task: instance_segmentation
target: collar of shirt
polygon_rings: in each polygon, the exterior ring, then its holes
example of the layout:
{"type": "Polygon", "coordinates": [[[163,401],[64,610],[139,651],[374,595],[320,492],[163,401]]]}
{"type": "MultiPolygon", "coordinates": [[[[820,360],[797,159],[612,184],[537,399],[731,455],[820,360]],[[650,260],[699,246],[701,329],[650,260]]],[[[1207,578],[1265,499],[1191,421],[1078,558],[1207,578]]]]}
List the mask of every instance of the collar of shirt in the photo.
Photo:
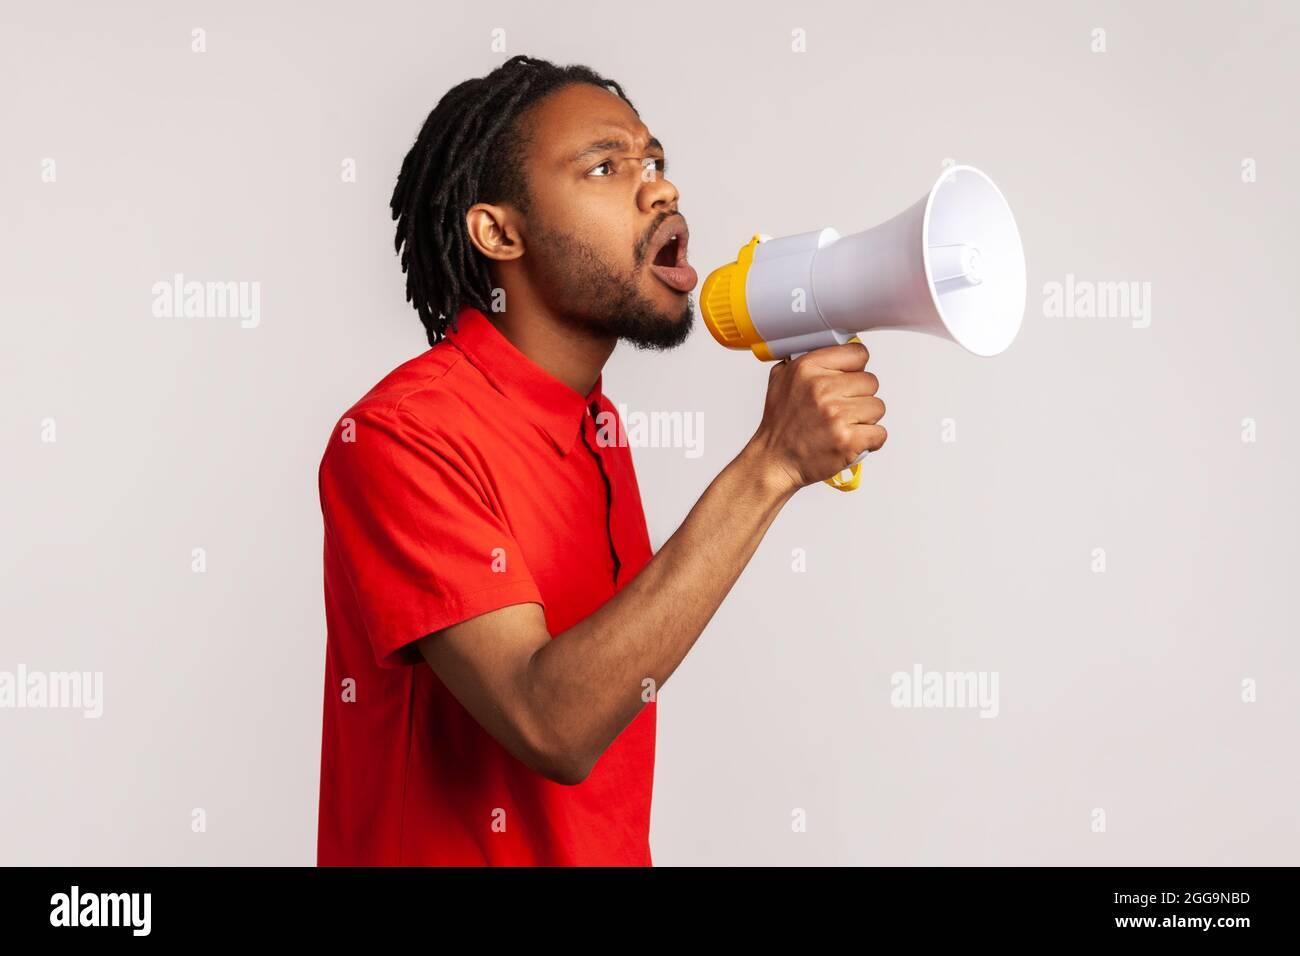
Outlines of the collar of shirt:
{"type": "Polygon", "coordinates": [[[549,436],[559,453],[567,456],[577,438],[590,404],[601,400],[603,372],[598,377],[590,392],[585,397],[543,369],[516,348],[487,318],[481,311],[471,306],[463,306],[456,316],[455,329],[449,326],[445,335],[485,377],[494,388],[505,396],[549,436]]]}

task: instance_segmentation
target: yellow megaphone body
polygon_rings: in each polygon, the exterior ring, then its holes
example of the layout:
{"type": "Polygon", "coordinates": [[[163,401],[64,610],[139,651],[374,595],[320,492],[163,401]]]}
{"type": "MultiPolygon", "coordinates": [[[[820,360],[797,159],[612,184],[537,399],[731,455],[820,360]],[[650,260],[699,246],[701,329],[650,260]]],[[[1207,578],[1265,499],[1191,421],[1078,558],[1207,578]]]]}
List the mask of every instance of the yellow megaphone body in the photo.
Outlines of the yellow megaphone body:
{"type": "MultiPolygon", "coordinates": [[[[912,330],[945,338],[982,357],[1004,352],[1020,331],[1026,299],[1026,273],[1022,242],[1009,206],[989,177],[971,166],[954,166],[944,172],[924,197],[889,222],[843,238],[833,227],[780,238],[757,234],[739,250],[736,260],[709,273],[700,292],[701,315],[712,336],[727,349],[749,349],[760,360],[773,361],[853,340],[859,332],[876,329],[912,330]]],[[[848,491],[858,486],[862,454],[851,464],[851,479],[826,479],[834,487],[848,491]]]]}

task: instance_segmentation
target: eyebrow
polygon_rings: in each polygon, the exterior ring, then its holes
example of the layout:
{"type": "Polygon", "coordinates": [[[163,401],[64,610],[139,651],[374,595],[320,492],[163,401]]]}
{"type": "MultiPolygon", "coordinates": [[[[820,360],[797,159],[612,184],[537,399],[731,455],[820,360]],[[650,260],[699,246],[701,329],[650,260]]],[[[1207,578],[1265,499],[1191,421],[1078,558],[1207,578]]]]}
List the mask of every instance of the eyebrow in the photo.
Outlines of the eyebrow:
{"type": "MultiPolygon", "coordinates": [[[[616,149],[629,149],[630,145],[628,140],[620,138],[606,139],[591,144],[570,158],[570,163],[577,163],[597,154],[616,149]]],[[[663,153],[664,149],[660,141],[652,136],[647,143],[647,149],[657,149],[663,153]]]]}

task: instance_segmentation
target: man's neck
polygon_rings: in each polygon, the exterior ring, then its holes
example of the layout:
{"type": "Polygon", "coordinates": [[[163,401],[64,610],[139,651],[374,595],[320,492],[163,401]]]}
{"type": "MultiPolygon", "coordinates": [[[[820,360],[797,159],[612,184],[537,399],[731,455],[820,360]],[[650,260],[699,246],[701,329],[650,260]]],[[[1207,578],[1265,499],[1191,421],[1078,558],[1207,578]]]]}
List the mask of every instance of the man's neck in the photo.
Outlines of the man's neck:
{"type": "Polygon", "coordinates": [[[590,392],[617,342],[616,337],[592,335],[558,319],[543,308],[510,313],[485,313],[490,322],[524,355],[548,373],[584,397],[590,392]]]}

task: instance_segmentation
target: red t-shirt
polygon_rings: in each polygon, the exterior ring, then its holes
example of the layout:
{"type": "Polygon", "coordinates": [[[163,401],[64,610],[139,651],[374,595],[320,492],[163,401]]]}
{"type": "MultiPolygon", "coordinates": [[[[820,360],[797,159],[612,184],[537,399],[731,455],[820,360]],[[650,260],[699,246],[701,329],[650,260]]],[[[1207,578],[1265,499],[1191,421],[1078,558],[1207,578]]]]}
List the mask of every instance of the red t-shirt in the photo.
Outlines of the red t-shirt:
{"type": "Polygon", "coordinates": [[[588,778],[577,786],[560,785],[526,767],[482,728],[441,682],[412,643],[433,632],[508,604],[539,603],[553,637],[587,617],[637,574],[652,555],[631,457],[616,411],[597,383],[584,397],[521,354],[478,310],[466,308],[445,340],[389,373],[338,420],[319,467],[319,486],[324,525],[324,587],[327,639],[318,833],[318,865],[652,865],[648,840],[657,706],[650,700],[598,760],[588,778]]]}

